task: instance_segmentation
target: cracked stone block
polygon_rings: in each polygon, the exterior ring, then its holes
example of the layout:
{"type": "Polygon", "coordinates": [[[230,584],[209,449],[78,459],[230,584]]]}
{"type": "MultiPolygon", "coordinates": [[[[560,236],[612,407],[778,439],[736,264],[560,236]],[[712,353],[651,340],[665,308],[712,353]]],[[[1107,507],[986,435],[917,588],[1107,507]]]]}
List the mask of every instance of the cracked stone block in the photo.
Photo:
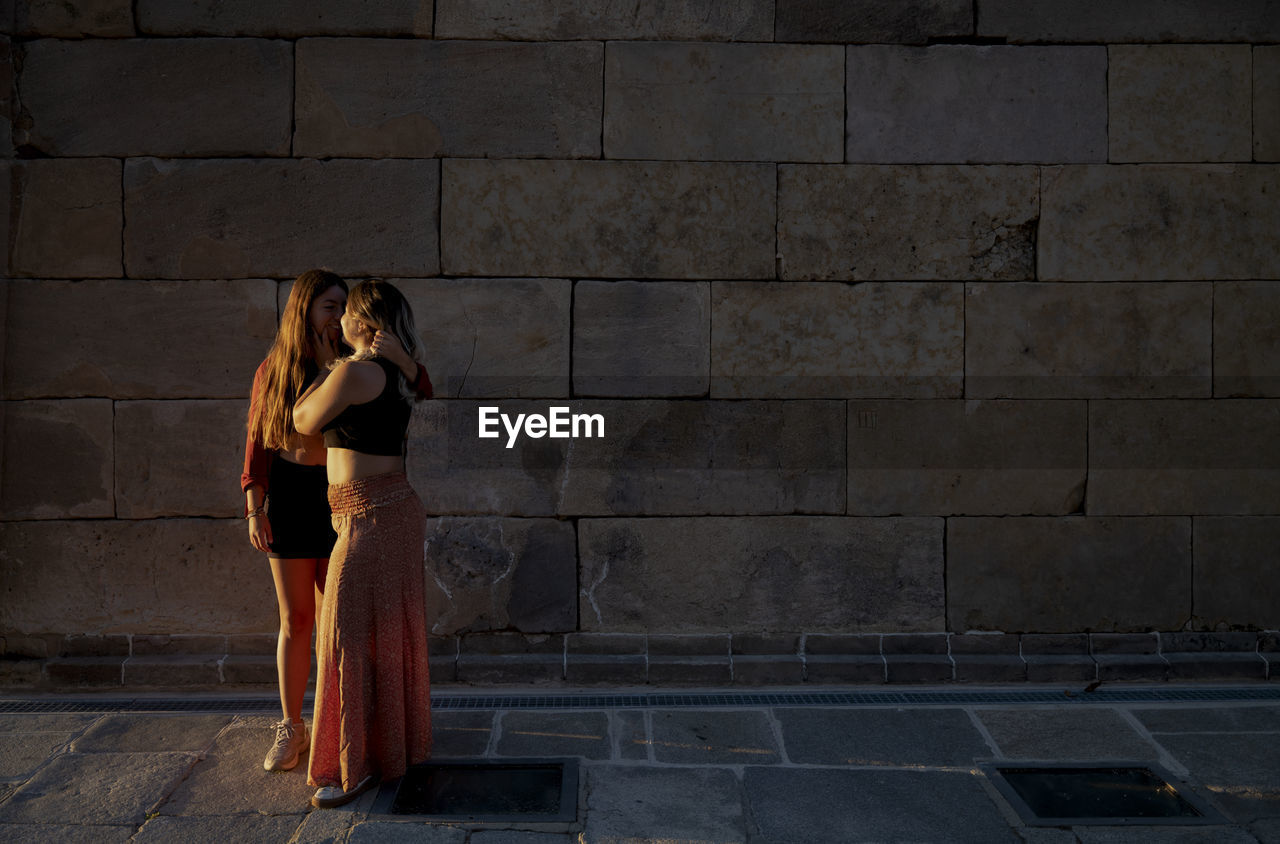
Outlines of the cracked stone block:
{"type": "Polygon", "coordinates": [[[15,0],[7,4],[13,15],[14,34],[25,37],[42,36],[57,38],[127,38],[135,35],[132,0],[77,0],[70,2],[63,0],[15,0]]]}
{"type": "Polygon", "coordinates": [[[947,612],[949,629],[1057,632],[1084,630],[1125,632],[1153,629],[1179,629],[1191,615],[1191,526],[1189,518],[1114,518],[1067,516],[1003,518],[966,517],[947,519],[947,612]]]}
{"type": "Polygon", "coordinates": [[[3,475],[0,481],[0,514],[6,519],[108,518],[115,515],[111,489],[115,455],[112,434],[112,403],[105,399],[72,399],[51,401],[5,401],[0,406],[3,417],[0,434],[3,438],[3,475]]]}
{"type": "Polygon", "coordinates": [[[1107,52],[1101,47],[1029,47],[942,45],[927,47],[868,46],[848,49],[846,161],[875,163],[956,163],[1105,162],[1107,158],[1107,52]]]}
{"type": "Polygon", "coordinates": [[[108,754],[73,754],[56,756],[0,805],[0,823],[47,823],[52,817],[69,824],[141,825],[195,766],[198,757],[188,753],[108,754]]]}
{"type": "Polygon", "coordinates": [[[1272,563],[1276,548],[1280,546],[1280,517],[1195,517],[1194,522],[1194,609],[1193,626],[1200,630],[1243,628],[1270,630],[1280,628],[1280,610],[1275,599],[1280,583],[1280,573],[1272,563]]]}
{"type": "Polygon", "coordinates": [[[14,276],[60,278],[97,278],[119,276],[121,271],[121,231],[123,224],[121,193],[121,161],[108,159],[34,159],[1,163],[11,179],[9,250],[10,274],[14,276]]]}
{"type": "Polygon", "coordinates": [[[1193,0],[1077,0],[1069,4],[1054,0],[982,0],[978,7],[977,34],[981,37],[1006,38],[1012,43],[1058,42],[1076,43],[1243,42],[1274,42],[1280,39],[1280,23],[1271,0],[1245,0],[1209,5],[1193,0]]]}
{"type": "Polygon", "coordinates": [[[617,278],[765,278],[774,276],[775,165],[724,163],[446,159],[442,167],[441,264],[444,274],[472,276],[499,275],[617,278]]]}
{"type": "Polygon", "coordinates": [[[574,394],[627,397],[684,395],[705,396],[709,388],[711,325],[711,285],[705,282],[608,282],[580,281],[574,286],[573,355],[574,394]]]}
{"type": "MultiPolygon", "coordinates": [[[[1272,399],[1205,399],[1096,402],[1090,404],[1088,512],[1101,515],[1139,515],[1189,513],[1198,515],[1273,515],[1280,511],[1280,455],[1275,434],[1280,424],[1280,401],[1272,399]]],[[[1179,625],[1155,629],[1178,629],[1179,625]]]]}
{"type": "Polygon", "coordinates": [[[1237,279],[1268,279],[1280,277],[1280,240],[1271,236],[1280,222],[1280,167],[1273,165],[1221,164],[1189,165],[1153,164],[1145,165],[1073,165],[1043,168],[1040,224],[1037,245],[1039,280],[1114,281],[1237,279]]]}
{"type": "Polygon", "coordinates": [[[779,164],[777,243],[783,280],[1017,280],[1034,278],[1039,202],[1039,168],[1030,166],[900,165],[831,165],[779,164]]]}
{"type": "Polygon", "coordinates": [[[176,39],[82,40],[78,41],[40,40],[26,46],[22,72],[22,106],[30,118],[30,128],[17,133],[16,141],[53,156],[278,156],[290,154],[293,71],[292,47],[287,42],[256,39],[176,39]]]}
{"type": "Polygon", "coordinates": [[[841,162],[843,154],[844,51],[838,47],[808,45],[656,43],[609,44],[605,65],[604,157],[622,159],[841,162]]]}
{"type": "Polygon", "coordinates": [[[798,517],[593,519],[579,520],[580,592],[580,626],[585,630],[620,632],[654,631],[704,633],[751,629],[780,629],[794,623],[796,606],[806,607],[806,627],[818,632],[894,629],[904,631],[935,630],[943,628],[942,519],[798,517]]]}
{"type": "Polygon", "coordinates": [[[1212,284],[1187,282],[1071,283],[1028,282],[1009,284],[976,283],[966,286],[965,379],[966,395],[990,398],[1118,398],[1209,397],[1212,378],[1214,293],[1212,284]],[[1070,342],[1064,342],[1064,330],[1070,332],[1070,342]]]}
{"type": "Polygon", "coordinates": [[[25,732],[5,732],[0,733],[0,751],[4,760],[0,763],[0,775],[9,780],[26,780],[36,769],[50,758],[64,751],[68,743],[74,734],[70,732],[55,731],[25,732]]]}
{"type": "Polygon", "coordinates": [[[392,39],[318,38],[297,43],[298,83],[294,156],[430,158],[434,156],[493,157],[596,158],[600,156],[601,75],[605,51],[600,43],[526,44],[392,39]]]}
{"type": "Polygon", "coordinates": [[[776,0],[775,37],[776,41],[826,42],[856,44],[881,43],[922,45],[934,38],[966,36],[973,34],[973,12],[971,0],[776,0]]]}
{"type": "Polygon", "coordinates": [[[964,294],[960,284],[932,283],[869,283],[846,285],[815,282],[713,282],[712,287],[711,393],[718,398],[813,398],[882,397],[923,398],[959,397],[963,388],[964,294]]]}
{"type": "MultiPolygon", "coordinates": [[[[162,282],[87,280],[74,282],[13,280],[8,283],[8,314],[4,386],[5,398],[17,399],[53,396],[88,396],[122,398],[245,398],[251,389],[253,375],[276,333],[276,283],[255,280],[162,282]],[[209,355],[205,346],[190,342],[193,337],[216,338],[217,355],[209,355]],[[159,357],[168,365],[156,365],[159,357]]],[[[236,423],[243,444],[243,418],[236,423]]]]}
{"type": "Polygon", "coordinates": [[[203,0],[136,0],[138,31],[150,35],[172,35],[257,36],[295,38],[317,35],[366,35],[431,37],[434,8],[433,0],[387,0],[353,3],[343,0],[279,0],[268,5],[252,0],[219,0],[215,4],[203,0]]]}
{"type": "Polygon", "coordinates": [[[1252,55],[1253,73],[1253,156],[1256,161],[1280,162],[1280,46],[1254,46],[1252,55]]]}
{"type": "Polygon", "coordinates": [[[863,515],[1015,515],[1022,514],[1063,515],[1081,510],[1085,501],[1087,416],[1085,402],[973,400],[850,402],[848,417],[849,491],[847,507],[850,514],[863,515]]]}
{"type": "Polygon", "coordinates": [[[243,400],[170,400],[166,401],[120,401],[115,406],[115,428],[117,447],[115,498],[119,518],[144,518],[186,516],[230,516],[238,513],[244,499],[238,483],[244,447],[244,428],[249,403],[243,400]],[[202,443],[199,449],[190,448],[193,441],[202,443]]]}
{"type": "Polygon", "coordinates": [[[1215,397],[1280,397],[1280,285],[1269,281],[1240,281],[1214,283],[1213,314],[1213,368],[1215,397]]]}
{"type": "Polygon", "coordinates": [[[295,770],[287,774],[263,771],[261,759],[273,736],[277,713],[269,716],[242,716],[235,724],[223,730],[205,752],[202,759],[159,808],[160,816],[185,818],[244,815],[292,816],[296,827],[306,811],[311,790],[306,785],[304,770],[295,770]]]}
{"type": "Polygon", "coordinates": [[[437,273],[439,163],[433,160],[250,160],[164,161],[156,159],[130,159],[125,166],[125,262],[130,276],[159,278],[294,277],[322,259],[329,269],[345,276],[431,276],[437,273]]]}
{"type": "Polygon", "coordinates": [[[1251,48],[1247,45],[1112,45],[1108,48],[1109,160],[1115,162],[1249,161],[1252,156],[1252,107],[1251,48]]]}
{"type": "Polygon", "coordinates": [[[742,0],[728,4],[711,0],[638,0],[625,8],[590,0],[437,0],[436,38],[526,40],[531,41],[652,39],[670,41],[770,41],[773,33],[773,3],[769,0],[742,0]]]}

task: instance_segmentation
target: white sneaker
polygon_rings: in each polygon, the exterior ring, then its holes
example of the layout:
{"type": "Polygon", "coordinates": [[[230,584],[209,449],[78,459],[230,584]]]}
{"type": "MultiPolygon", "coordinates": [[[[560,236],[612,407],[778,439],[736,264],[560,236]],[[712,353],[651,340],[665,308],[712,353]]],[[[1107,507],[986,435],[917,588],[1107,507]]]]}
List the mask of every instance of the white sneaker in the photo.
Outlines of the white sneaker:
{"type": "Polygon", "coordinates": [[[339,787],[329,786],[318,788],[311,800],[312,805],[318,808],[334,808],[345,804],[353,800],[371,787],[377,782],[377,778],[371,774],[362,779],[351,791],[345,791],[339,787]]]}
{"type": "Polygon", "coordinates": [[[276,724],[276,738],[263,763],[264,769],[268,771],[289,771],[298,764],[300,754],[309,749],[309,739],[305,724],[295,724],[287,718],[276,724]]]}

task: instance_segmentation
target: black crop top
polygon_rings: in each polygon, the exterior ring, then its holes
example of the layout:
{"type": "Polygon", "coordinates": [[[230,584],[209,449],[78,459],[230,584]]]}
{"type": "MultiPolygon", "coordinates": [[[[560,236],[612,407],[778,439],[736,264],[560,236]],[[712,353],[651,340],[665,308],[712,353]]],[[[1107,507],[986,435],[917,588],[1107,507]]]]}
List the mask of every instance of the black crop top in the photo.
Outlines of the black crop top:
{"type": "Polygon", "coordinates": [[[401,456],[404,452],[403,445],[412,409],[409,401],[402,397],[399,388],[400,369],[381,357],[370,359],[381,366],[386,376],[386,385],[378,396],[366,403],[349,405],[323,428],[323,438],[326,448],[344,448],[367,454],[389,456],[401,456]]]}

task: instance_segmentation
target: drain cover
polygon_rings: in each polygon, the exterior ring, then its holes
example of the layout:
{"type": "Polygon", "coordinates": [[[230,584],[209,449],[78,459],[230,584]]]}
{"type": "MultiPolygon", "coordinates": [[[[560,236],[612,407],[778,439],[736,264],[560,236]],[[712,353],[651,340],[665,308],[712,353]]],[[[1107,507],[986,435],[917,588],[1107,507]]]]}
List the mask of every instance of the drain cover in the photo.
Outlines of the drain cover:
{"type": "Polygon", "coordinates": [[[534,823],[575,821],[577,812],[578,764],[577,759],[514,759],[501,761],[463,760],[424,763],[410,767],[404,776],[383,785],[371,809],[371,813],[419,817],[430,820],[483,822],[498,821],[534,823]]]}
{"type": "Polygon", "coordinates": [[[1215,810],[1188,789],[1175,787],[1157,766],[1143,763],[1108,762],[1088,764],[985,765],[986,771],[996,774],[991,780],[1029,826],[1050,826],[1139,824],[1143,825],[1218,824],[1227,822],[1215,810]]]}

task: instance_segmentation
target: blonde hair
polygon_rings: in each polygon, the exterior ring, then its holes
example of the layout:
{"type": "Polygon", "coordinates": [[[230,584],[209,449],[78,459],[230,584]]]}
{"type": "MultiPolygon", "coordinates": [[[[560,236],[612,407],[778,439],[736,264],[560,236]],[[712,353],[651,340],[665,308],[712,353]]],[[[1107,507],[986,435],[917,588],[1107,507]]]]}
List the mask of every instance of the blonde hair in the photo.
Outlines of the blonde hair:
{"type": "Polygon", "coordinates": [[[345,294],[348,289],[344,279],[326,270],[311,269],[298,276],[289,295],[274,342],[268,354],[253,412],[248,421],[249,430],[254,440],[268,449],[278,450],[287,449],[296,433],[293,421],[293,405],[305,387],[308,377],[316,372],[315,350],[310,338],[309,312],[316,299],[332,287],[339,286],[345,294]]]}
{"type": "MultiPolygon", "coordinates": [[[[374,278],[360,283],[350,290],[347,306],[348,311],[373,331],[382,330],[395,336],[412,360],[418,361],[420,348],[411,307],[401,292],[387,281],[374,278]]],[[[398,386],[402,397],[407,401],[412,400],[415,393],[402,371],[398,373],[398,386]]],[[[331,368],[344,361],[365,360],[376,356],[367,349],[337,360],[330,364],[331,368]]]]}

